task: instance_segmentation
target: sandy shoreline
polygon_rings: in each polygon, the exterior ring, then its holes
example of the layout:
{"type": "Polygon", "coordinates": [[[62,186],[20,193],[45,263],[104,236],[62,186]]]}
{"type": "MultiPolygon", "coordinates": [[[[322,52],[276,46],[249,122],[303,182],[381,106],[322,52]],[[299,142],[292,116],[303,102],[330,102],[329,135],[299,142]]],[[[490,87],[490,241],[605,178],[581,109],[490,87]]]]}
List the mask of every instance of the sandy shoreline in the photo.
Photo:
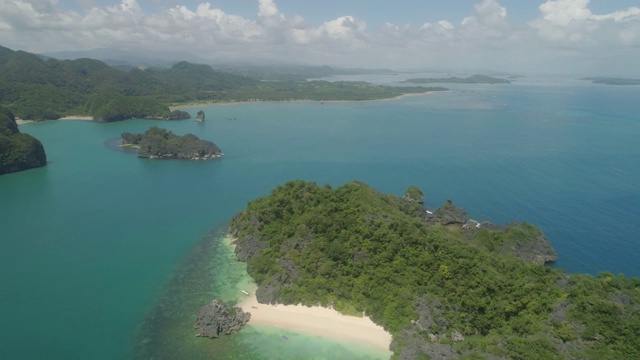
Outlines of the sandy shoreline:
{"type": "Polygon", "coordinates": [[[249,324],[264,325],[339,340],[358,343],[374,347],[384,351],[388,351],[392,336],[382,328],[366,317],[357,317],[343,315],[334,310],[320,307],[310,307],[299,305],[267,305],[258,303],[254,291],[237,305],[244,310],[251,313],[249,324]]]}
{"type": "MultiPolygon", "coordinates": [[[[55,120],[62,120],[66,121],[70,120],[75,121],[91,121],[94,119],[90,116],[66,116],[55,120]]],[[[27,120],[16,118],[16,122],[18,125],[32,123],[36,121],[32,120],[27,120]]],[[[45,121],[56,121],[54,120],[42,120],[45,121]]]]}
{"type": "Polygon", "coordinates": [[[439,91],[428,91],[421,93],[409,93],[400,95],[390,98],[366,100],[311,100],[307,99],[293,100],[280,100],[282,101],[270,100],[244,101],[202,102],[168,105],[171,111],[179,109],[195,107],[216,106],[222,106],[246,104],[275,103],[344,103],[349,102],[358,103],[365,102],[388,101],[395,100],[407,97],[430,95],[439,91]]]}
{"type": "MultiPolygon", "coordinates": [[[[255,283],[244,284],[245,290],[249,295],[243,294],[239,296],[245,297],[239,301],[238,305],[243,311],[251,313],[251,318],[248,324],[262,325],[309,334],[342,341],[353,342],[373,347],[392,354],[389,348],[393,336],[367,317],[346,316],[332,309],[324,308],[319,306],[311,307],[300,305],[267,305],[258,303],[255,293],[256,287],[255,283]]],[[[235,247],[235,239],[228,235],[223,238],[223,243],[233,251],[235,247]]]]}

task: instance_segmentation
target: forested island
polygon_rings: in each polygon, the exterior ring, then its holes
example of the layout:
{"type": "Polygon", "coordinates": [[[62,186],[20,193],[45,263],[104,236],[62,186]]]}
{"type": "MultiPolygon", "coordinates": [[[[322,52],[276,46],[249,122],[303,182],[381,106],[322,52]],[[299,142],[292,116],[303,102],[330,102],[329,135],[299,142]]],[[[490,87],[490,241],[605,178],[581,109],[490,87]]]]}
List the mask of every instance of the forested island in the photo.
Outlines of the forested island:
{"type": "Polygon", "coordinates": [[[13,113],[5,107],[0,106],[0,175],[7,173],[15,172],[37,167],[45,166],[47,162],[46,154],[42,143],[37,139],[27,134],[20,133],[13,113]]]}
{"type": "Polygon", "coordinates": [[[438,83],[444,83],[467,84],[507,84],[511,83],[511,81],[504,79],[478,74],[477,74],[464,78],[457,77],[439,78],[418,78],[406,79],[405,83],[423,84],[438,83]]]}
{"type": "Polygon", "coordinates": [[[595,84],[618,85],[640,85],[640,79],[623,78],[607,77],[588,77],[580,79],[582,80],[590,81],[595,84]]]}
{"type": "Polygon", "coordinates": [[[0,103],[13,111],[16,116],[22,119],[38,120],[57,119],[64,116],[74,115],[91,116],[95,121],[108,122],[136,118],[162,119],[171,120],[191,117],[179,112],[170,112],[169,104],[259,101],[275,101],[308,100],[316,101],[349,100],[355,101],[393,98],[404,94],[446,90],[438,87],[396,87],[375,85],[363,82],[341,82],[293,80],[264,81],[246,76],[213,70],[209,65],[195,64],[181,61],[168,68],[135,68],[125,71],[111,67],[104,62],[91,59],[61,60],[47,58],[21,51],[16,51],[0,46],[0,103]]]}
{"type": "Polygon", "coordinates": [[[152,125],[145,133],[139,134],[134,134],[126,132],[121,134],[122,146],[134,147],[138,149],[137,155],[141,158],[160,159],[184,159],[203,160],[221,157],[222,153],[219,147],[215,144],[209,141],[203,140],[192,134],[187,134],[183,136],[176,135],[170,131],[152,125]]]}
{"type": "Polygon", "coordinates": [[[625,359],[640,358],[640,279],[605,273],[596,276],[569,273],[543,265],[557,257],[541,229],[526,223],[500,226],[487,222],[480,223],[467,219],[466,212],[448,201],[433,212],[420,204],[425,200],[421,189],[410,187],[404,197],[383,194],[361,182],[354,182],[335,188],[302,181],[293,181],[278,187],[268,196],[253,201],[231,221],[230,232],[235,238],[237,259],[247,262],[247,269],[258,285],[256,294],[258,302],[331,306],[346,314],[364,314],[393,334],[392,350],[396,359],[625,359]]]}

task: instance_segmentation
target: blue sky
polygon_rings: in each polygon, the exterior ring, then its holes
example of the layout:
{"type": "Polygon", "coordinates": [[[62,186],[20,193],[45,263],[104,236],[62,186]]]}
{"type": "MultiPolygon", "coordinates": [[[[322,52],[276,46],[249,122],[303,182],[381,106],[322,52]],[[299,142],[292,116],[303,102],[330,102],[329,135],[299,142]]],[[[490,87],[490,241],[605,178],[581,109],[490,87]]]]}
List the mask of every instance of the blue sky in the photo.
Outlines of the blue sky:
{"type": "MultiPolygon", "coordinates": [[[[287,16],[302,15],[311,23],[318,24],[330,19],[345,15],[352,15],[363,19],[372,25],[380,25],[386,22],[402,24],[408,23],[417,24],[442,20],[457,22],[468,16],[473,8],[479,1],[471,0],[319,0],[279,0],[277,3],[279,10],[287,16]]],[[[528,21],[534,19],[538,14],[538,7],[543,1],[527,0],[502,0],[501,4],[507,7],[509,14],[519,21],[528,21]]],[[[229,13],[240,15],[244,17],[254,17],[257,11],[257,1],[251,0],[208,0],[213,6],[222,9],[229,13]]],[[[640,5],[640,0],[591,0],[589,6],[595,14],[608,13],[618,10],[640,5]]],[[[178,5],[185,5],[192,8],[205,1],[197,0],[186,0],[182,1],[172,0],[142,0],[138,2],[143,9],[150,11],[156,11],[178,5]]],[[[109,5],[115,2],[110,0],[63,0],[59,2],[69,9],[81,9],[83,4],[109,5]]]]}
{"type": "Polygon", "coordinates": [[[345,66],[401,68],[467,68],[505,70],[513,72],[565,72],[602,75],[627,74],[640,76],[638,61],[640,57],[640,0],[335,0],[314,1],[306,0],[139,0],[0,0],[0,45],[38,53],[106,48],[163,51],[171,50],[193,53],[212,61],[231,60],[274,61],[345,66]]]}

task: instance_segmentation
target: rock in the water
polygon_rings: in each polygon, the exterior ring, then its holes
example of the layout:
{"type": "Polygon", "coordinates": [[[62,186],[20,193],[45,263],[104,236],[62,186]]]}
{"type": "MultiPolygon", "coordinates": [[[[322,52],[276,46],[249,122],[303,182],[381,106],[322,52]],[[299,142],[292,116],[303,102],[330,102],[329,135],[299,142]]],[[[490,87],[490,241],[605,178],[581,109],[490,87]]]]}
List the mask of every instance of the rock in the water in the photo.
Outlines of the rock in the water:
{"type": "Polygon", "coordinates": [[[205,119],[205,115],[204,111],[201,110],[197,112],[197,115],[195,120],[199,122],[203,122],[205,119]]]}
{"type": "Polygon", "coordinates": [[[244,311],[238,307],[228,308],[225,303],[219,300],[213,300],[212,302],[202,307],[199,312],[196,322],[194,326],[196,330],[196,336],[202,337],[217,338],[221,334],[229,335],[236,332],[249,321],[251,314],[244,311]]]}

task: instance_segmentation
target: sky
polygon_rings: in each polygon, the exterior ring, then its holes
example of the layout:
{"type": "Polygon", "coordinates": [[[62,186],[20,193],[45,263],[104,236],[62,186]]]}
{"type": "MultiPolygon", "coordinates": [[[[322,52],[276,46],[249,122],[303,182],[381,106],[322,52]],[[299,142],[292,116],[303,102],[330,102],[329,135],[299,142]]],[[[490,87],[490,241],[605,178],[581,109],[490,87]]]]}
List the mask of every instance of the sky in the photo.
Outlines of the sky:
{"type": "Polygon", "coordinates": [[[242,60],[350,67],[406,69],[483,69],[516,73],[562,73],[640,77],[640,0],[306,0],[0,0],[0,45],[39,54],[104,48],[143,51],[181,51],[213,62],[242,60]]]}

